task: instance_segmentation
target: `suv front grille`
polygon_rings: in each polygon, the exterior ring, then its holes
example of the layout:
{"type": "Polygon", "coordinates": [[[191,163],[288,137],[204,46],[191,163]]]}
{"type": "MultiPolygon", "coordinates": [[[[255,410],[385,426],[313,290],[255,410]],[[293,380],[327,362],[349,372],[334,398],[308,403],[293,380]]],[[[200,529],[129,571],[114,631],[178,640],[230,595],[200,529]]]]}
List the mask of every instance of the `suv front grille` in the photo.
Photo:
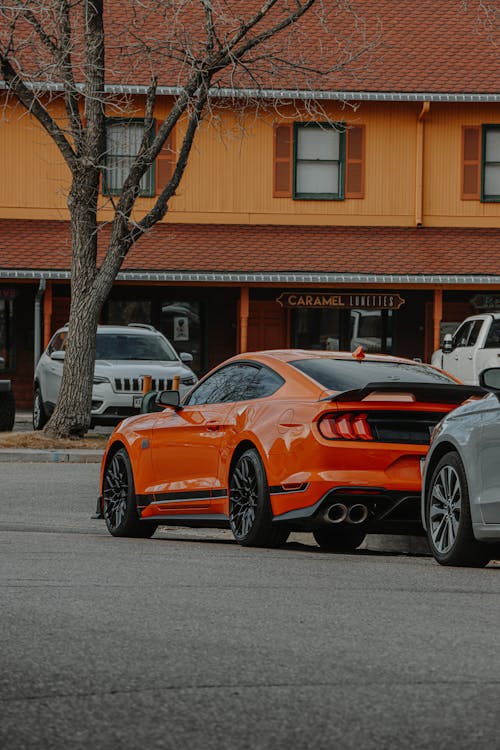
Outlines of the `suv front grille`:
{"type": "MultiPolygon", "coordinates": [[[[114,378],[114,390],[119,393],[143,393],[143,378],[114,378]]],[[[172,379],[158,378],[159,379],[153,378],[152,381],[151,389],[155,391],[169,390],[172,389],[172,379]]]]}

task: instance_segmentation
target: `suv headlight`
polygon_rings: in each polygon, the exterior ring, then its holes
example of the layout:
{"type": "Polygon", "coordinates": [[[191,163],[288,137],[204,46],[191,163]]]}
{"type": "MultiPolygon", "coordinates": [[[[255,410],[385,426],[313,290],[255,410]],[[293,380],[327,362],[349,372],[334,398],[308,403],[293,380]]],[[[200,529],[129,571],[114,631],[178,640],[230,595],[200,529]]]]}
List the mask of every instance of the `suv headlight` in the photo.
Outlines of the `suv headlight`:
{"type": "Polygon", "coordinates": [[[194,385],[197,381],[197,379],[195,375],[191,375],[183,378],[182,377],[180,382],[184,385],[194,385]]]}
{"type": "Polygon", "coordinates": [[[94,375],[93,382],[93,384],[97,384],[108,383],[112,382],[107,377],[103,376],[94,375]]]}

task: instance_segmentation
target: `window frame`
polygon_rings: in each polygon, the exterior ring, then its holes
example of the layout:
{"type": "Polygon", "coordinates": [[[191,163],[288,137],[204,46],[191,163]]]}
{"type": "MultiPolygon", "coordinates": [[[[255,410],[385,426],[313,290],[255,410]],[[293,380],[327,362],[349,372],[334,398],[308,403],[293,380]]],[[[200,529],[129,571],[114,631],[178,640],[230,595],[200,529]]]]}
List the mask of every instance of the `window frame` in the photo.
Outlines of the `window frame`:
{"type": "Polygon", "coordinates": [[[486,169],[488,165],[496,165],[500,166],[500,157],[498,160],[490,162],[486,162],[486,143],[488,131],[493,131],[495,130],[500,131],[500,124],[492,124],[482,124],[481,129],[481,183],[480,198],[481,202],[500,202],[500,194],[486,194],[485,189],[486,169]]]}
{"type": "MultiPolygon", "coordinates": [[[[137,117],[128,118],[120,117],[106,117],[106,143],[105,166],[102,172],[102,195],[113,196],[121,195],[123,185],[118,189],[113,189],[108,187],[106,179],[108,165],[107,130],[108,124],[119,124],[123,127],[133,124],[140,123],[144,126],[145,118],[137,117]]],[[[139,189],[138,197],[154,197],[156,194],[156,159],[150,166],[145,174],[148,186],[146,189],[139,189]]],[[[154,139],[156,130],[156,121],[154,121],[151,136],[150,143],[154,139]]],[[[118,158],[136,158],[126,154],[120,154],[118,158]]]]}
{"type": "Polygon", "coordinates": [[[341,122],[327,123],[329,122],[293,122],[293,129],[292,173],[292,198],[295,200],[332,200],[341,201],[345,199],[346,143],[346,134],[345,123],[341,122]],[[322,130],[332,129],[337,131],[339,135],[339,154],[338,159],[326,160],[315,160],[320,162],[323,161],[329,163],[338,163],[339,176],[338,181],[338,193],[301,193],[297,192],[297,167],[298,159],[297,155],[298,143],[298,131],[303,128],[314,128],[322,130]]]}

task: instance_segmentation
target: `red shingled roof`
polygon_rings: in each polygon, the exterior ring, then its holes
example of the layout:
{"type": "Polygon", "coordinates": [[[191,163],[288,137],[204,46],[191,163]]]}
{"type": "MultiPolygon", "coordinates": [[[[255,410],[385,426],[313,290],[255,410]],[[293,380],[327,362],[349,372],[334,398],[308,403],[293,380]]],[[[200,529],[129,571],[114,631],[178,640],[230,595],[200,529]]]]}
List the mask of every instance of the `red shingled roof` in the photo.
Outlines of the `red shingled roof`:
{"type": "MultiPolygon", "coordinates": [[[[260,83],[269,88],[347,91],[478,93],[500,93],[500,56],[498,52],[500,37],[494,12],[487,16],[488,6],[499,6],[492,0],[482,4],[477,0],[466,3],[456,0],[350,0],[354,16],[345,11],[346,5],[330,1],[323,4],[318,3],[300,22],[269,44],[284,57],[298,56],[310,69],[318,65],[324,68],[346,60],[351,50],[357,51],[364,40],[372,46],[370,52],[341,70],[334,69],[321,79],[312,72],[287,72],[266,63],[265,55],[261,55],[253,73],[260,83]],[[321,16],[321,7],[327,8],[326,18],[321,16]]],[[[157,12],[148,14],[143,10],[148,4],[122,0],[107,0],[105,7],[108,31],[106,77],[107,84],[147,85],[153,67],[160,86],[174,86],[185,81],[190,67],[183,61],[172,64],[160,59],[168,44],[183,39],[195,58],[199,55],[204,18],[201,4],[189,3],[183,6],[178,26],[171,16],[170,4],[156,3],[157,12]],[[155,62],[150,65],[142,41],[154,51],[155,62]]],[[[246,17],[258,0],[233,0],[222,5],[228,13],[219,26],[219,34],[235,32],[239,13],[246,17]]],[[[255,87],[255,79],[241,71],[230,71],[215,82],[224,86],[255,87]]],[[[30,61],[37,60],[35,50],[28,46],[25,53],[30,61]]],[[[274,10],[279,17],[281,7],[279,3],[274,10]]],[[[73,57],[78,62],[78,49],[73,57]]]]}
{"type": "MultiPolygon", "coordinates": [[[[127,257],[122,270],[225,272],[301,272],[380,274],[478,275],[500,275],[500,229],[365,227],[332,227],[172,224],[164,223],[157,225],[135,245],[127,257]]],[[[53,221],[0,220],[0,270],[70,270],[70,240],[69,223],[53,221]]],[[[107,227],[100,233],[104,244],[109,231],[107,227]]]]}

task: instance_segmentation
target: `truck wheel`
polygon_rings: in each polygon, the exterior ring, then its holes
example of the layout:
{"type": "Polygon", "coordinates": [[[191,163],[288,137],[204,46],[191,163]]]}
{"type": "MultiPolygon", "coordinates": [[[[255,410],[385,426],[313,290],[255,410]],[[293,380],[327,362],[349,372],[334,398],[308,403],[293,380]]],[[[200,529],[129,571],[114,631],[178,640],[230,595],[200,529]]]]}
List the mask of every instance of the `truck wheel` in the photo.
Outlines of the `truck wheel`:
{"type": "Polygon", "coordinates": [[[15,400],[14,393],[11,391],[0,392],[0,432],[10,431],[14,428],[15,414],[15,400]]]}

